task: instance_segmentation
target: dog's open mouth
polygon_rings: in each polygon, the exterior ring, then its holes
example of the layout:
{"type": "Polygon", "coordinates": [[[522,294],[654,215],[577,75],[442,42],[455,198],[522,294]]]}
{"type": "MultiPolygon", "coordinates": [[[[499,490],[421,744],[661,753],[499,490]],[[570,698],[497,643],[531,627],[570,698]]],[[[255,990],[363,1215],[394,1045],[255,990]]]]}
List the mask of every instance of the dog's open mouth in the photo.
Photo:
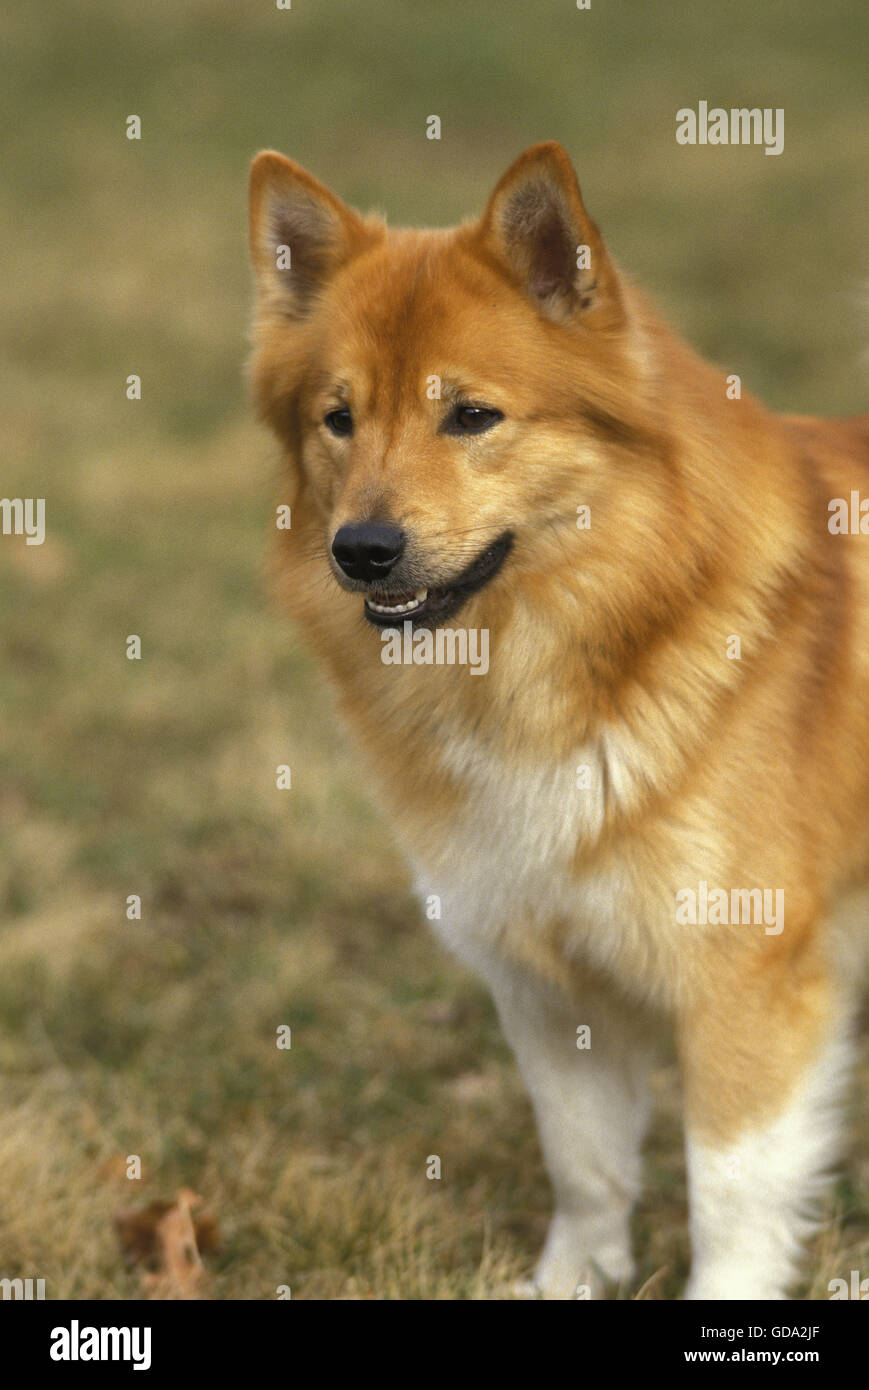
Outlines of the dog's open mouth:
{"type": "Polygon", "coordinates": [[[502,566],[513,544],[513,533],[506,532],[472,561],[448,586],[420,588],[406,592],[379,592],[375,595],[366,596],[364,604],[365,617],[377,627],[390,627],[409,621],[421,626],[433,625],[454,615],[466,601],[492,579],[502,566]]]}

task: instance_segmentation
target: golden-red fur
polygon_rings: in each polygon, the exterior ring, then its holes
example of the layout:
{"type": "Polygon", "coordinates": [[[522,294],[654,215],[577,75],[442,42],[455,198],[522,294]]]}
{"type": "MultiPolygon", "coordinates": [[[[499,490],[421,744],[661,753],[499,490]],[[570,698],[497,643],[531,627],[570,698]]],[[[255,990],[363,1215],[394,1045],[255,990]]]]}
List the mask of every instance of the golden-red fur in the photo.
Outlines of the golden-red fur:
{"type": "Polygon", "coordinates": [[[297,165],[271,152],[258,157],[252,171],[251,242],[259,289],[252,377],[257,405],[285,447],[292,530],[281,534],[280,566],[287,603],[336,687],[347,719],[368,754],[400,834],[422,859],[443,862],[469,796],[457,750],[471,745],[503,769],[538,769],[591,760],[599,774],[600,816],[569,854],[582,930],[558,912],[549,922],[504,921],[496,950],[570,1001],[595,982],[606,993],[673,1016],[683,1056],[688,1122],[704,1142],[725,1144],[777,1115],[822,1047],[847,996],[855,928],[836,905],[866,883],[869,860],[869,537],[830,534],[828,503],[857,489],[869,495],[869,420],[826,421],[774,416],[746,392],[730,400],[723,373],[694,356],[615,268],[586,212],[565,152],[549,144],[529,150],[500,181],[481,220],[450,231],[393,231],[348,209],[297,165]],[[507,563],[452,621],[491,633],[491,669],[481,680],[454,666],[384,666],[379,634],[365,626],[360,593],[344,593],[329,576],[328,545],[341,523],[379,516],[393,517],[416,537],[435,582],[445,582],[506,528],[516,539],[507,563]],[[674,926],[674,894],[702,879],[714,884],[783,889],[787,917],[779,935],[744,926],[674,926]],[[504,412],[499,427],[469,442],[437,432],[443,402],[426,395],[432,374],[504,412]],[[622,934],[598,949],[582,893],[587,882],[617,884],[622,934]],[[565,289],[556,239],[564,226],[591,250],[591,268],[565,289]],[[335,405],[336,380],[359,423],[350,442],[325,437],[320,418],[335,405]],[[293,245],[295,271],[274,270],[274,246],[285,238],[293,245]],[[587,531],[575,524],[580,506],[591,509],[587,531]]]}

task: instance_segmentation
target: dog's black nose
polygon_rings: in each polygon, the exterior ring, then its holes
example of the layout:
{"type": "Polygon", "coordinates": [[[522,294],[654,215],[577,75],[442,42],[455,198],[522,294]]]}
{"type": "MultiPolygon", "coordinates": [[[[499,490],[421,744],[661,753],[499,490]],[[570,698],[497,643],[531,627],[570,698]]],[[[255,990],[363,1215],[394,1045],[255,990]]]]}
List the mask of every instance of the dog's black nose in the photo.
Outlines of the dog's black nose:
{"type": "Polygon", "coordinates": [[[404,533],[396,526],[384,523],[365,522],[340,526],[335,536],[332,545],[332,553],[337,563],[349,578],[366,581],[372,581],[387,576],[401,557],[405,547],[404,533]]]}

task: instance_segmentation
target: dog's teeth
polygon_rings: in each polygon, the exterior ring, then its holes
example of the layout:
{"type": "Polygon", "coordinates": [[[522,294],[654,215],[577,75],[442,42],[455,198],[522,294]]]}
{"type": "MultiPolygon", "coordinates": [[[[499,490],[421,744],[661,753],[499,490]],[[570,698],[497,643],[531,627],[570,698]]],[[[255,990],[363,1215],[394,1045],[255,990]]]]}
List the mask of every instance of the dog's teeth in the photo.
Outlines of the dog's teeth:
{"type": "Polygon", "coordinates": [[[366,605],[374,612],[391,615],[396,615],[415,610],[424,602],[428,594],[428,590],[420,590],[415,594],[414,598],[403,604],[387,605],[377,603],[367,598],[366,605]]]}

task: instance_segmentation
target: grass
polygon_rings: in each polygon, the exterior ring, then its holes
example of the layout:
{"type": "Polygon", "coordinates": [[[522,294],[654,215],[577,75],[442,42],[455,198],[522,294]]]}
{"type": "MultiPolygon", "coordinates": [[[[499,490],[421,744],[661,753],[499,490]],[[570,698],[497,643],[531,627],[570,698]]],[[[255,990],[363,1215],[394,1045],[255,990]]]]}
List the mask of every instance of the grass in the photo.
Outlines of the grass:
{"type": "MultiPolygon", "coordinates": [[[[866,407],[857,289],[865,272],[864,57],[869,18],[844,0],[819,8],[786,3],[607,7],[380,4],[237,4],[75,0],[53,13],[27,2],[1,16],[5,155],[0,227],[7,262],[0,293],[7,328],[0,392],[4,495],[46,496],[49,535],[41,548],[0,540],[2,929],[0,933],[0,1275],[44,1276],[49,1298],[139,1298],[139,1273],[124,1266],[111,1224],[116,1211],[194,1187],[221,1222],[222,1248],[209,1262],[209,1297],[261,1300],[287,1282],[297,1298],[476,1298],[528,1272],[544,1232],[550,1202],[529,1108],[485,994],[441,953],[420,922],[397,851],[372,807],[317,674],[267,597],[262,577],[276,460],[270,440],[249,422],[242,373],[249,287],[244,244],[246,162],[258,146],[282,146],[353,201],[387,208],[393,220],[447,223],[478,209],[501,170],[528,142],[559,137],[575,156],[587,198],[620,260],[694,341],[778,407],[833,414],[866,407]],[[680,149],[673,139],[675,109],[701,100],[785,108],[785,151],[680,149]],[[142,142],[123,138],[127,114],[142,116],[142,142]],[[123,1177],[126,1154],[143,1159],[141,1183],[123,1177]],[[441,142],[423,138],[429,113],[443,119],[441,142]],[[279,763],[293,766],[292,792],[275,788],[279,763]],[[140,403],[123,394],[131,371],[144,381],[140,403]],[[142,661],[125,659],[128,634],[142,637],[142,661]],[[126,919],[127,895],[142,896],[142,921],[126,919]],[[426,1180],[428,1155],[441,1156],[442,1180],[426,1180]],[[278,1025],[292,1026],[292,1049],[275,1047],[278,1025]]],[[[643,1297],[676,1297],[688,1262],[676,1070],[666,1057],[655,1076],[659,1111],[648,1149],[649,1187],[636,1222],[643,1297]]],[[[869,1267],[869,1130],[864,1113],[835,1199],[835,1221],[813,1249],[805,1290],[824,1299],[829,1277],[869,1267]]]]}

